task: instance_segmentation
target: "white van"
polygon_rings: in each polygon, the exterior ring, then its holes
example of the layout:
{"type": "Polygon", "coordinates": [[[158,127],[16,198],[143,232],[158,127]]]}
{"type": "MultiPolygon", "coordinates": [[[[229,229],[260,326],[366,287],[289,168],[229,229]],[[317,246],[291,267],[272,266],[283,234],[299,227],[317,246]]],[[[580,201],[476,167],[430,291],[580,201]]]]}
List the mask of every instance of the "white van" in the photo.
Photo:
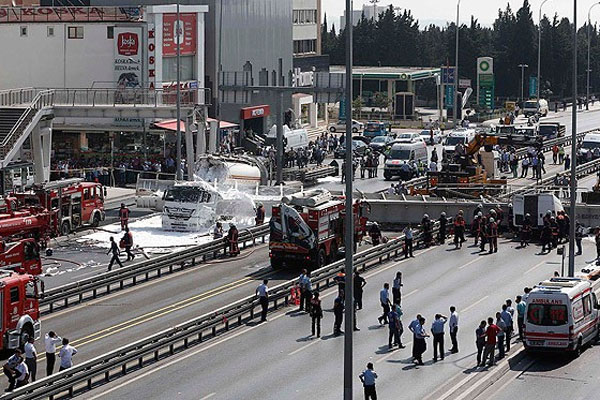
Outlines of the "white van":
{"type": "Polygon", "coordinates": [[[555,216],[556,216],[559,211],[564,211],[564,208],[560,200],[553,193],[537,193],[539,194],[518,195],[514,195],[512,200],[514,220],[513,222],[515,226],[520,227],[522,226],[525,215],[530,214],[531,218],[532,228],[534,229],[543,227],[543,219],[548,210],[555,216]]]}
{"type": "Polygon", "coordinates": [[[583,141],[579,149],[580,156],[585,157],[588,151],[593,151],[597,148],[600,148],[600,133],[589,133],[584,136],[583,141]]]}
{"type": "MultiPolygon", "coordinates": [[[[301,129],[291,130],[286,124],[283,128],[284,146],[284,151],[288,151],[294,149],[304,148],[308,147],[309,143],[308,136],[306,129],[301,129]]],[[[265,145],[277,147],[277,126],[273,125],[266,136],[265,145]]]]}
{"type": "Polygon", "coordinates": [[[449,156],[453,154],[456,146],[460,143],[466,148],[470,142],[474,140],[476,134],[475,130],[471,129],[459,128],[452,131],[444,141],[443,149],[443,153],[449,156]]]}
{"type": "Polygon", "coordinates": [[[533,288],[526,300],[527,304],[524,325],[524,346],[526,350],[541,350],[570,351],[578,355],[584,346],[593,340],[598,339],[600,331],[599,326],[599,306],[590,281],[574,278],[553,278],[539,284],[533,288]]]}
{"type": "Polygon", "coordinates": [[[420,141],[416,143],[398,143],[393,145],[388,153],[384,167],[384,177],[387,181],[394,176],[401,175],[402,165],[414,160],[416,163],[421,162],[428,166],[428,153],[426,143],[420,141]]]}
{"type": "Polygon", "coordinates": [[[543,116],[547,116],[549,111],[548,102],[544,99],[540,99],[539,101],[534,99],[527,101],[523,104],[523,113],[526,117],[536,115],[543,116]]]}

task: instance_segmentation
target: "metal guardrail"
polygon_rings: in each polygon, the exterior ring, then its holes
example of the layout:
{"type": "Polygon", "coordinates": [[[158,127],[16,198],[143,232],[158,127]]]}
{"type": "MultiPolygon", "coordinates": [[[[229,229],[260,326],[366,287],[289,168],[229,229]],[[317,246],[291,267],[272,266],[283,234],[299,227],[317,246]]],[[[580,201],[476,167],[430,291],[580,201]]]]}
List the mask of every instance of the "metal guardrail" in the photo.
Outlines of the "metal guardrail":
{"type": "MultiPolygon", "coordinates": [[[[170,356],[193,345],[198,344],[243,325],[254,318],[260,305],[256,296],[249,296],[227,306],[162,331],[50,376],[39,380],[0,397],[0,399],[23,399],[54,398],[62,393],[66,396],[71,397],[107,382],[116,377],[125,375],[132,370],[138,370],[159,360],[170,356]]],[[[383,244],[370,248],[353,256],[356,270],[363,271],[390,259],[393,255],[397,256],[403,248],[404,235],[383,244]]],[[[312,272],[312,279],[315,289],[319,290],[333,286],[336,273],[344,266],[344,259],[312,272]]],[[[271,288],[269,300],[270,311],[275,311],[289,303],[291,290],[297,283],[297,279],[293,279],[271,288]]],[[[422,242],[422,235],[415,235],[415,244],[422,242]]],[[[437,223],[434,227],[434,236],[439,227],[437,223]]]]}
{"type": "MultiPolygon", "coordinates": [[[[116,291],[153,279],[194,266],[210,257],[215,258],[217,254],[223,250],[225,243],[224,239],[212,241],[192,248],[173,253],[163,255],[122,268],[47,290],[40,302],[40,308],[43,314],[48,314],[75,304],[79,304],[116,291]]],[[[240,246],[245,249],[250,241],[254,246],[258,240],[265,244],[265,238],[269,233],[269,227],[267,223],[260,226],[240,231],[239,240],[240,246]]]]}
{"type": "Polygon", "coordinates": [[[4,90],[0,91],[0,106],[4,107],[11,106],[19,105],[23,105],[31,103],[39,90],[32,88],[21,88],[17,89],[4,90]]]}

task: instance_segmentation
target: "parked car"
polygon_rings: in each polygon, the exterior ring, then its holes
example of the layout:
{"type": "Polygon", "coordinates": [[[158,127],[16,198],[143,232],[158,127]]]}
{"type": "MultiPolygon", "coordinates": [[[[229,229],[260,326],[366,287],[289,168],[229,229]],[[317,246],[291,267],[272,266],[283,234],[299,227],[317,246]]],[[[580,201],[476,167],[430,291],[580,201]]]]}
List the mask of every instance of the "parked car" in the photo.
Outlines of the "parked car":
{"type": "Polygon", "coordinates": [[[433,143],[431,143],[431,137],[430,130],[422,130],[420,134],[422,139],[424,140],[427,145],[432,145],[439,144],[442,142],[443,136],[440,130],[433,130],[433,143]]]}
{"type": "Polygon", "coordinates": [[[369,146],[373,150],[381,153],[382,152],[390,145],[394,142],[395,138],[395,137],[388,135],[384,136],[382,136],[376,137],[370,141],[369,146]]]}
{"type": "Polygon", "coordinates": [[[415,132],[410,132],[406,133],[401,133],[397,135],[395,140],[394,143],[413,143],[424,142],[424,141],[420,134],[415,132]]]}
{"type": "MultiPolygon", "coordinates": [[[[334,123],[329,125],[329,131],[333,133],[338,132],[345,132],[346,130],[346,121],[344,120],[338,120],[338,121],[334,123]]],[[[357,133],[364,130],[364,124],[356,120],[352,120],[352,131],[353,133],[357,133]]]]}
{"type": "MultiPolygon", "coordinates": [[[[354,155],[362,157],[368,148],[367,144],[360,140],[356,140],[352,139],[352,148],[354,155]]],[[[343,144],[337,148],[334,153],[334,157],[339,159],[344,158],[346,153],[346,149],[345,144],[343,144]]]]}

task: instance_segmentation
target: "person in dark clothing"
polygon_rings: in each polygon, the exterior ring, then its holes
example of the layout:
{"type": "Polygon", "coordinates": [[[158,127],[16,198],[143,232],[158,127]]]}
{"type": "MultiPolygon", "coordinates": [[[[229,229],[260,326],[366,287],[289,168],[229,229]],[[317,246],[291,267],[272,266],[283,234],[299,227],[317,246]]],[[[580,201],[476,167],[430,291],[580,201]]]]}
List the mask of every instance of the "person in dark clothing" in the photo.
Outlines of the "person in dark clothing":
{"type": "Polygon", "coordinates": [[[238,244],[238,240],[239,234],[238,230],[234,224],[230,222],[230,228],[227,235],[227,242],[229,245],[229,251],[231,256],[236,256],[240,254],[240,252],[238,244]]]}
{"type": "Polygon", "coordinates": [[[265,211],[264,207],[262,203],[258,203],[255,220],[257,226],[264,224],[265,218],[265,211]]]}
{"type": "Polygon", "coordinates": [[[369,235],[371,238],[374,247],[380,244],[382,235],[379,226],[377,222],[373,222],[369,230],[369,235]]]}
{"type": "Polygon", "coordinates": [[[550,223],[545,223],[542,229],[540,240],[541,238],[542,248],[541,252],[545,254],[547,248],[549,253],[552,249],[552,229],[550,225],[550,223]]]}
{"type": "Polygon", "coordinates": [[[432,243],[432,224],[428,214],[424,214],[423,218],[421,222],[421,226],[423,234],[423,239],[424,245],[425,247],[429,247],[432,243]]]}
{"type": "Polygon", "coordinates": [[[458,249],[459,247],[462,248],[462,244],[465,240],[464,237],[465,227],[466,223],[464,219],[464,214],[462,210],[460,210],[454,220],[454,240],[455,248],[458,249]]]}
{"type": "Polygon", "coordinates": [[[355,272],[353,283],[354,285],[354,298],[357,310],[361,310],[362,309],[362,305],[363,289],[366,284],[366,280],[362,277],[358,271],[355,272]]]}
{"type": "Polygon", "coordinates": [[[108,252],[106,254],[112,253],[112,256],[109,263],[108,267],[108,271],[112,271],[112,265],[116,262],[122,269],[123,265],[119,259],[120,251],[120,250],[116,242],[115,243],[114,237],[111,236],[109,240],[110,240],[110,248],[108,252]]]}
{"type": "Polygon", "coordinates": [[[310,302],[311,304],[310,311],[312,322],[312,335],[314,336],[316,332],[316,337],[320,337],[321,324],[321,320],[323,317],[323,312],[321,304],[321,301],[319,297],[319,292],[315,292],[310,302]]]}
{"type": "Polygon", "coordinates": [[[531,233],[532,232],[531,217],[529,213],[527,213],[524,218],[523,224],[522,224],[520,236],[521,236],[521,247],[527,247],[529,244],[531,233]]]}
{"type": "Polygon", "coordinates": [[[133,245],[133,240],[132,235],[127,226],[125,229],[125,233],[122,238],[121,241],[123,244],[123,246],[127,255],[127,261],[133,260],[135,256],[131,251],[131,249],[133,245]]]}
{"type": "Polygon", "coordinates": [[[552,216],[550,222],[551,234],[552,232],[551,243],[552,247],[550,249],[559,247],[558,246],[559,234],[559,226],[554,216],[552,216]]]}
{"type": "Polygon", "coordinates": [[[121,204],[119,211],[119,215],[121,227],[121,230],[126,230],[124,229],[128,227],[128,222],[130,211],[125,205],[126,204],[122,203],[121,204]]]}
{"type": "Polygon", "coordinates": [[[334,301],[334,306],[333,310],[335,319],[334,320],[334,333],[333,331],[334,336],[338,336],[344,332],[340,330],[343,321],[344,309],[344,303],[342,297],[337,297],[334,301]]]}
{"type": "Polygon", "coordinates": [[[477,365],[475,366],[480,366],[482,363],[482,356],[485,348],[486,340],[485,336],[486,328],[485,330],[486,325],[486,321],[481,321],[478,327],[475,332],[476,337],[477,357],[477,365]]]}
{"type": "Polygon", "coordinates": [[[445,243],[446,235],[447,218],[445,212],[442,212],[439,219],[438,218],[439,225],[438,243],[443,244],[445,243]]]}

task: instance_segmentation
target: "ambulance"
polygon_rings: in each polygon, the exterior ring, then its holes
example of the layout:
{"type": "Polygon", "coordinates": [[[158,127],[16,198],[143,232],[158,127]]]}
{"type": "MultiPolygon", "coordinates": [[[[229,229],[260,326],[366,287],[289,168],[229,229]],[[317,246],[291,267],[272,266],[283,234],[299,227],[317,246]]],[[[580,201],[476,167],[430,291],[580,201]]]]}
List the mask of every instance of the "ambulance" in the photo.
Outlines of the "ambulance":
{"type": "Polygon", "coordinates": [[[526,300],[527,305],[524,325],[524,346],[527,351],[549,351],[570,352],[577,356],[586,345],[599,338],[599,306],[591,282],[578,278],[554,278],[542,282],[532,290],[526,300]]]}

